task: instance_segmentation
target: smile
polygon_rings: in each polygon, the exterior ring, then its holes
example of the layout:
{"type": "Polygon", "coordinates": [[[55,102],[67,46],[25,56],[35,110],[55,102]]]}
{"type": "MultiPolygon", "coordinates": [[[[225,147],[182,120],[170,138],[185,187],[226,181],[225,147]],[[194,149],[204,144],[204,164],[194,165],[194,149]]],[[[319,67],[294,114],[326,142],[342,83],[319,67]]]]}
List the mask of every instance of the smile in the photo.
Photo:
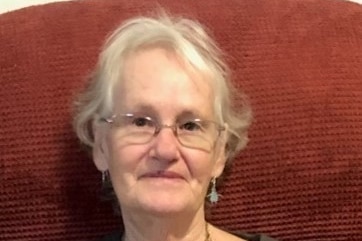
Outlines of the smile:
{"type": "Polygon", "coordinates": [[[169,171],[158,171],[154,172],[149,172],[144,174],[139,178],[155,178],[172,179],[184,179],[183,176],[175,172],[169,171]]]}

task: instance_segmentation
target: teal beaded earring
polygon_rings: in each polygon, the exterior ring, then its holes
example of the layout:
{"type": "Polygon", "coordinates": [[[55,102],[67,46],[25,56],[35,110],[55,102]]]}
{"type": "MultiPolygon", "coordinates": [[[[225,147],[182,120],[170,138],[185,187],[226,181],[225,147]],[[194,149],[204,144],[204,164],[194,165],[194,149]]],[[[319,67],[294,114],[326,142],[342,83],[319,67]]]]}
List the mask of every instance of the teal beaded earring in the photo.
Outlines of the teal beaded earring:
{"type": "Polygon", "coordinates": [[[216,204],[218,202],[219,198],[220,195],[217,193],[216,186],[216,178],[214,177],[211,182],[212,182],[211,190],[209,195],[208,196],[209,200],[211,204],[216,204]]]}

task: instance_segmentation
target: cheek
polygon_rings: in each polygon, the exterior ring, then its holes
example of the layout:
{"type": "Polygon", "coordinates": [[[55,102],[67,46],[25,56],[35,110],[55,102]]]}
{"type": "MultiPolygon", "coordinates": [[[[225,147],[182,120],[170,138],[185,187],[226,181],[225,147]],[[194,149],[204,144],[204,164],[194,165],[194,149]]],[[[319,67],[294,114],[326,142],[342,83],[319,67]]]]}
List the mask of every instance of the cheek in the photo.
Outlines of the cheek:
{"type": "Polygon", "coordinates": [[[189,149],[189,150],[182,152],[182,159],[184,159],[187,167],[192,177],[210,177],[213,167],[215,163],[215,159],[213,153],[209,153],[197,150],[195,150],[189,149]]]}
{"type": "Polygon", "coordinates": [[[109,154],[109,164],[110,168],[114,170],[118,175],[122,172],[127,172],[134,171],[136,165],[144,158],[145,152],[145,148],[140,145],[122,145],[114,136],[110,136],[107,141],[108,148],[109,154]]]}

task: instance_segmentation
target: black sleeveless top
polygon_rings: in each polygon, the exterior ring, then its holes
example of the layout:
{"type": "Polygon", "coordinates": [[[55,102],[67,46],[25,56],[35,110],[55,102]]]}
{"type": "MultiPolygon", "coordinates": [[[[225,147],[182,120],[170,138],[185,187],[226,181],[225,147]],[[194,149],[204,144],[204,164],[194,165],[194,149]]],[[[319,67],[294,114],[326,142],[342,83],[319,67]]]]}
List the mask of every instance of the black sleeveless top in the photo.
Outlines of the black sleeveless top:
{"type": "MultiPolygon", "coordinates": [[[[240,232],[235,232],[231,233],[239,237],[248,241],[279,241],[262,234],[248,234],[240,232]]],[[[120,232],[116,232],[111,234],[110,234],[102,238],[100,241],[120,241],[123,234],[120,232]]]]}

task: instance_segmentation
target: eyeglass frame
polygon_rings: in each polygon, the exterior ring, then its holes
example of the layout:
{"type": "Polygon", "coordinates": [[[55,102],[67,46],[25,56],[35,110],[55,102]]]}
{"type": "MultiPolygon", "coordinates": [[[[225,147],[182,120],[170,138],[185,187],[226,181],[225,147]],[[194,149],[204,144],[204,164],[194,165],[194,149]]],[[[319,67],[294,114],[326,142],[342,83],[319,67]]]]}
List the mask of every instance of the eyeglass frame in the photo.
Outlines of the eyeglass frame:
{"type": "MultiPolygon", "coordinates": [[[[175,122],[177,123],[170,125],[166,124],[162,124],[157,121],[155,121],[152,117],[145,115],[136,115],[132,113],[127,113],[123,114],[115,114],[110,117],[107,118],[101,117],[100,120],[106,123],[111,124],[115,123],[114,119],[120,116],[127,117],[141,117],[146,119],[152,123],[153,123],[154,127],[154,131],[149,140],[143,143],[136,143],[139,144],[144,144],[149,142],[160,133],[162,129],[166,128],[170,128],[177,139],[181,144],[186,146],[188,145],[184,144],[182,140],[180,140],[178,131],[179,129],[179,125],[180,123],[175,122]]],[[[216,141],[220,136],[222,132],[227,130],[226,125],[219,124],[218,122],[210,120],[203,120],[199,118],[196,118],[192,119],[187,119],[184,124],[190,121],[195,121],[211,123],[215,125],[217,133],[214,140],[213,139],[214,144],[212,145],[211,146],[211,150],[213,145],[215,145],[216,141]]],[[[188,146],[192,149],[193,147],[188,146]]]]}

